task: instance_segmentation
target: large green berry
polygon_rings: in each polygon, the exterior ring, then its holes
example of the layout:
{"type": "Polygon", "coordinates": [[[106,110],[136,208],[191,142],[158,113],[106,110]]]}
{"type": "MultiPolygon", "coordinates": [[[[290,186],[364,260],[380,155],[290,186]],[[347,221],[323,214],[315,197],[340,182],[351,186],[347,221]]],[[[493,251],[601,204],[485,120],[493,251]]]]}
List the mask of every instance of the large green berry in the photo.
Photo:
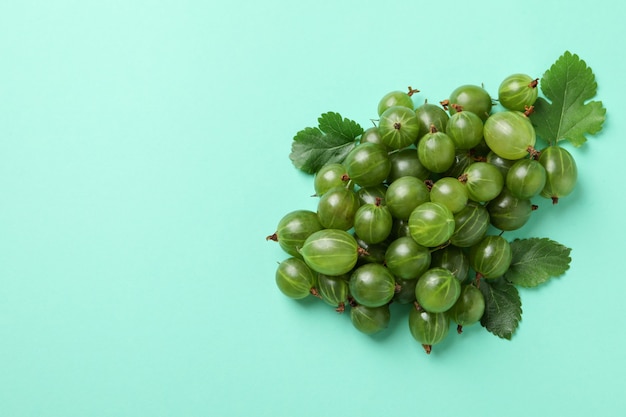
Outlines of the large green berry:
{"type": "Polygon", "coordinates": [[[348,298],[349,289],[348,286],[348,280],[349,276],[346,274],[338,276],[330,276],[323,274],[318,274],[316,289],[321,299],[326,303],[334,307],[337,307],[338,311],[342,311],[348,298]]]}
{"type": "Polygon", "coordinates": [[[449,333],[450,323],[449,316],[445,313],[433,313],[425,311],[421,309],[411,308],[408,321],[411,334],[415,340],[423,346],[427,354],[431,353],[432,346],[442,342],[449,333]]]}
{"type": "Polygon", "coordinates": [[[506,188],[516,197],[522,199],[529,199],[540,193],[544,188],[547,178],[546,170],[541,163],[534,159],[521,159],[512,164],[508,171],[505,179],[506,188]]]}
{"type": "Polygon", "coordinates": [[[565,149],[557,145],[554,145],[542,150],[540,155],[539,162],[545,169],[546,173],[546,183],[540,194],[542,197],[549,198],[556,204],[560,198],[568,195],[574,190],[577,180],[577,165],[572,155],[565,149]]]}
{"type": "Polygon", "coordinates": [[[380,116],[389,108],[393,106],[399,106],[406,107],[412,110],[414,106],[412,98],[412,91],[407,92],[397,90],[391,91],[383,96],[379,101],[377,109],[378,115],[380,116]]]}
{"type": "Polygon", "coordinates": [[[400,149],[405,148],[413,144],[418,139],[419,125],[418,120],[413,109],[402,106],[393,106],[386,109],[380,116],[378,127],[381,137],[381,142],[391,149],[400,149]]]}
{"type": "Polygon", "coordinates": [[[530,199],[521,199],[516,197],[505,187],[500,194],[486,205],[490,221],[493,226],[504,231],[510,231],[519,229],[529,220],[533,210],[533,206],[530,199]]]}
{"type": "Polygon", "coordinates": [[[390,184],[386,191],[385,198],[385,202],[393,217],[397,219],[408,219],[415,208],[420,205],[430,200],[430,194],[428,188],[424,182],[418,178],[411,176],[408,176],[399,178],[390,184]]]}
{"type": "Polygon", "coordinates": [[[427,247],[436,247],[442,245],[448,241],[453,234],[455,225],[453,213],[444,205],[440,203],[426,202],[414,209],[409,218],[409,230],[412,238],[421,245],[427,247]]]}
{"type": "Polygon", "coordinates": [[[381,145],[369,142],[367,143],[362,143],[358,145],[348,153],[343,163],[346,167],[349,178],[355,183],[362,187],[374,186],[383,182],[388,176],[391,166],[388,156],[387,150],[381,145]]]}
{"type": "Polygon", "coordinates": [[[355,215],[354,222],[354,229],[357,235],[366,242],[370,244],[379,243],[385,240],[390,234],[393,223],[393,218],[388,208],[382,204],[380,199],[374,204],[366,204],[359,207],[355,215]]]}
{"type": "Polygon", "coordinates": [[[484,237],[481,241],[470,248],[469,256],[470,264],[474,270],[483,277],[488,279],[497,278],[503,275],[509,269],[512,259],[512,251],[509,242],[499,235],[489,235],[484,237]]]}
{"type": "Polygon", "coordinates": [[[436,173],[442,173],[449,169],[454,163],[456,154],[454,142],[447,134],[441,131],[437,131],[433,130],[422,137],[417,144],[417,151],[418,157],[422,165],[431,172],[436,173]]]}
{"type": "Polygon", "coordinates": [[[452,115],[448,121],[445,132],[452,140],[457,149],[471,149],[477,146],[483,138],[483,122],[481,118],[474,113],[469,111],[461,111],[452,115]]]}
{"type": "Polygon", "coordinates": [[[430,198],[432,202],[438,202],[446,206],[454,213],[461,211],[468,203],[469,194],[465,184],[456,178],[450,177],[444,177],[437,180],[432,186],[430,193],[430,198]]]}
{"type": "Polygon", "coordinates": [[[323,228],[319,220],[317,213],[309,210],[296,210],[287,214],[280,219],[275,233],[267,237],[267,240],[277,241],[283,250],[292,256],[301,258],[300,249],[303,245],[305,241],[311,234],[320,230],[323,228]]]}
{"type": "Polygon", "coordinates": [[[467,284],[462,287],[460,296],[448,312],[449,317],[459,325],[458,329],[461,333],[461,327],[471,325],[479,322],[483,315],[485,310],[485,301],[484,296],[478,288],[472,284],[467,284]]]}
{"type": "Polygon", "coordinates": [[[502,158],[513,160],[520,159],[529,154],[529,149],[535,145],[536,141],[536,136],[534,128],[527,116],[520,112],[507,110],[494,113],[484,123],[483,135],[486,142],[490,149],[502,158]]]}
{"type": "Polygon", "coordinates": [[[363,305],[358,305],[351,307],[350,316],[351,321],[355,328],[361,332],[369,335],[379,333],[387,328],[391,318],[390,308],[388,304],[376,307],[370,307],[363,305]]]}
{"type": "Polygon", "coordinates": [[[473,85],[464,85],[455,89],[451,94],[448,100],[449,110],[450,114],[453,115],[459,110],[472,112],[478,116],[483,121],[488,118],[492,108],[492,101],[491,97],[485,89],[479,86],[473,85]]]}
{"type": "Polygon", "coordinates": [[[281,292],[290,298],[297,299],[301,299],[306,297],[311,293],[311,289],[316,285],[316,277],[313,271],[299,258],[291,257],[281,262],[276,270],[275,279],[277,285],[281,292]]]}
{"type": "Polygon", "coordinates": [[[349,178],[345,166],[339,163],[328,163],[321,167],[315,175],[314,180],[314,188],[316,196],[321,196],[330,189],[339,186],[348,186],[349,182],[349,178]]]}
{"type": "Polygon", "coordinates": [[[462,283],[466,281],[468,277],[469,267],[469,260],[464,250],[452,244],[431,253],[431,262],[430,267],[433,268],[438,267],[447,269],[462,283]]]}
{"type": "Polygon", "coordinates": [[[464,209],[454,215],[455,229],[453,234],[450,239],[451,244],[461,247],[469,247],[477,243],[485,236],[490,224],[489,214],[485,206],[475,202],[469,202],[464,209]]]}
{"type": "Polygon", "coordinates": [[[356,213],[360,206],[360,202],[355,191],[349,188],[342,186],[338,186],[327,191],[319,198],[317,209],[319,220],[323,227],[333,229],[348,230],[354,226],[355,217],[356,213]]]}
{"type": "Polygon", "coordinates": [[[445,131],[449,116],[444,109],[437,105],[425,102],[425,103],[416,108],[415,113],[418,119],[419,127],[418,138],[423,137],[426,133],[430,132],[433,126],[438,131],[445,131]]]}
{"type": "Polygon", "coordinates": [[[345,231],[337,229],[323,229],[314,233],[307,238],[300,251],[304,260],[308,266],[316,272],[328,275],[335,276],[341,275],[349,272],[356,265],[359,254],[359,247],[354,237],[345,231]]]}
{"type": "Polygon", "coordinates": [[[357,195],[359,199],[360,205],[369,204],[376,204],[379,200],[381,205],[386,205],[385,196],[387,191],[387,187],[384,183],[372,186],[366,187],[360,187],[357,191],[357,195]]]}
{"type": "Polygon", "coordinates": [[[406,148],[401,150],[394,152],[389,155],[389,159],[391,164],[391,169],[386,182],[390,184],[394,181],[402,177],[409,176],[415,177],[419,179],[424,180],[430,176],[430,172],[422,165],[417,154],[413,148],[406,148]]]}
{"type": "Polygon", "coordinates": [[[523,112],[528,108],[534,104],[538,96],[537,86],[538,84],[537,79],[534,79],[526,74],[521,74],[517,73],[509,76],[503,80],[499,87],[498,92],[499,101],[502,106],[508,109],[523,112]]]}
{"type": "Polygon", "coordinates": [[[486,202],[496,197],[501,191],[504,185],[504,180],[501,173],[494,165],[481,161],[473,163],[467,167],[464,173],[460,178],[465,184],[470,199],[476,202],[486,202]]]}
{"type": "Polygon", "coordinates": [[[461,285],[459,280],[449,270],[440,267],[436,267],[430,269],[420,276],[416,285],[415,291],[416,299],[419,304],[424,310],[435,313],[444,312],[452,307],[460,295],[461,285]]]}
{"type": "Polygon", "coordinates": [[[383,265],[374,263],[370,263],[358,267],[352,273],[349,280],[349,290],[356,303],[370,307],[377,307],[388,303],[394,296],[396,286],[393,274],[383,265]]]}
{"type": "Polygon", "coordinates": [[[390,243],[385,254],[385,264],[395,276],[405,279],[416,279],[428,269],[431,261],[431,254],[429,249],[420,245],[411,237],[400,237],[390,243]]]}

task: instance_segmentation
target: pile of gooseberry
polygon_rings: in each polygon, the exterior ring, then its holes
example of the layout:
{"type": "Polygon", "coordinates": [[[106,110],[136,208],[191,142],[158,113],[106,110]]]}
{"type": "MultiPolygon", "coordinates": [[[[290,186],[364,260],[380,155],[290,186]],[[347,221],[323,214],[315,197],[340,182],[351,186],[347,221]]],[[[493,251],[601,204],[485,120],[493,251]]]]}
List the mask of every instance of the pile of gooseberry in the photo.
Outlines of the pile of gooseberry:
{"type": "Polygon", "coordinates": [[[479,288],[481,280],[499,279],[512,264],[511,244],[501,235],[525,225],[537,207],[530,200],[538,196],[550,199],[554,205],[573,190],[577,175],[576,165],[570,153],[556,144],[537,151],[535,130],[529,117],[536,99],[538,80],[524,74],[515,74],[503,80],[498,90],[497,102],[501,107],[496,110],[495,101],[481,85],[462,85],[437,105],[427,102],[414,107],[413,90],[390,92],[380,99],[374,125],[361,134],[356,145],[342,162],[327,163],[315,173],[313,188],[318,202],[317,211],[297,210],[288,213],[279,221],[275,232],[266,238],[277,242],[289,257],[278,264],[275,277],[276,286],[286,296],[295,299],[318,297],[341,313],[348,311],[352,323],[359,332],[373,334],[387,330],[391,318],[390,303],[409,305],[408,326],[413,337],[429,354],[432,347],[446,338],[453,322],[459,331],[480,321],[485,311],[485,299],[479,288]]]}

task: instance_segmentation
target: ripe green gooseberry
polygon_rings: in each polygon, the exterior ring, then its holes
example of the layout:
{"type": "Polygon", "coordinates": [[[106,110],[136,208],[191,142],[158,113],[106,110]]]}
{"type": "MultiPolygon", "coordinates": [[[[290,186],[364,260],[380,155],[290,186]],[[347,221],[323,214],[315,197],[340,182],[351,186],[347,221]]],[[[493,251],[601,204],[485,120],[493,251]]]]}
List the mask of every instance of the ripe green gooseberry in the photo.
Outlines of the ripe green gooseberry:
{"type": "Polygon", "coordinates": [[[501,105],[507,109],[522,112],[526,111],[531,106],[533,106],[538,96],[538,92],[537,87],[538,83],[538,79],[534,79],[526,74],[517,73],[519,74],[513,74],[505,78],[501,83],[498,90],[498,99],[501,105]]]}
{"type": "Polygon", "coordinates": [[[571,153],[562,147],[557,145],[553,145],[542,150],[539,159],[539,163],[545,168],[546,174],[546,183],[540,194],[543,197],[552,199],[554,205],[558,203],[559,199],[568,195],[574,190],[577,180],[577,165],[571,153]]]}
{"type": "Polygon", "coordinates": [[[323,229],[310,235],[306,240],[300,250],[303,259],[308,266],[316,272],[332,276],[336,276],[348,273],[353,269],[357,262],[360,250],[355,238],[346,231],[337,229],[323,229]]]}

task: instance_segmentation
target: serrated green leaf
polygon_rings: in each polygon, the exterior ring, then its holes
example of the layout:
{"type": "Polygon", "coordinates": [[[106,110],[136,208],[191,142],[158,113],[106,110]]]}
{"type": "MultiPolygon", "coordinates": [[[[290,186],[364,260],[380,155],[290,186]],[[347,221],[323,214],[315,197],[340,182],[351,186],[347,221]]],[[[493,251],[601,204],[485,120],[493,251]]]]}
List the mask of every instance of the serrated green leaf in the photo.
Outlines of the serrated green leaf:
{"type": "Polygon", "coordinates": [[[512,283],[524,287],[534,287],[548,281],[550,278],[562,275],[569,267],[571,260],[570,254],[572,250],[559,243],[547,238],[530,238],[526,239],[517,239],[511,242],[512,258],[512,262],[509,270],[505,273],[505,278],[512,283]]]}
{"type": "Polygon", "coordinates": [[[324,134],[319,128],[309,128],[304,129],[297,133],[292,144],[292,149],[289,156],[295,167],[309,174],[314,174],[326,163],[342,162],[356,144],[354,140],[349,141],[342,137],[334,134],[324,134]]]}
{"type": "Polygon", "coordinates": [[[544,74],[539,83],[542,92],[548,100],[540,97],[535,103],[534,112],[531,116],[537,135],[551,144],[555,144],[563,140],[568,140],[575,146],[581,146],[587,139],[586,135],[597,134],[602,128],[606,115],[606,111],[601,101],[588,101],[596,95],[597,85],[594,74],[587,64],[576,55],[566,51],[544,74]]]}
{"type": "Polygon", "coordinates": [[[357,137],[363,133],[363,128],[355,121],[342,117],[339,113],[333,112],[328,112],[323,114],[318,118],[319,128],[321,131],[327,134],[334,134],[339,136],[348,141],[354,141],[357,137]]]}
{"type": "Polygon", "coordinates": [[[341,117],[338,113],[329,112],[321,115],[318,121],[320,127],[308,127],[300,131],[294,136],[289,157],[296,168],[313,175],[323,166],[328,163],[341,163],[356,145],[356,139],[364,131],[356,122],[341,117]]]}
{"type": "Polygon", "coordinates": [[[493,280],[482,279],[480,283],[479,288],[485,299],[485,310],[480,322],[487,330],[498,337],[510,340],[518,326],[522,315],[521,300],[517,288],[509,282],[501,278],[493,280]]]}

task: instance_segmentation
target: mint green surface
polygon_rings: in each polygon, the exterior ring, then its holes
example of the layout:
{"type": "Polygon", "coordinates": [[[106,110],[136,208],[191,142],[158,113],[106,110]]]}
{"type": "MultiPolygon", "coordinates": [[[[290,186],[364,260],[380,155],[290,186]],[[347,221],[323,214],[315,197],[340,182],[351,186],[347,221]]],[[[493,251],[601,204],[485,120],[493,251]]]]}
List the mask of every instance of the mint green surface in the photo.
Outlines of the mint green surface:
{"type": "Polygon", "coordinates": [[[0,8],[0,417],[85,416],[382,416],[622,416],[626,411],[623,323],[626,282],[623,276],[625,119],[622,115],[626,64],[623,52],[625,2],[604,0],[590,2],[410,1],[364,2],[352,1],[48,1],[3,1],[0,8]],[[569,148],[578,162],[580,182],[573,194],[554,207],[546,201],[519,236],[549,237],[573,248],[570,271],[536,290],[522,290],[523,319],[512,341],[501,340],[478,327],[469,327],[461,336],[453,334],[428,357],[409,335],[406,312],[395,316],[387,334],[371,338],[354,330],[348,318],[316,300],[299,302],[284,298],[273,282],[277,263],[285,257],[276,243],[265,241],[283,214],[296,209],[315,209],[312,178],[296,171],[287,157],[293,135],[326,111],[336,111],[369,127],[379,100],[386,92],[411,86],[421,90],[415,100],[442,101],[458,84],[482,84],[494,94],[502,78],[521,71],[538,77],[567,49],[578,54],[593,68],[608,115],[603,132],[579,149],[569,148]]]}

